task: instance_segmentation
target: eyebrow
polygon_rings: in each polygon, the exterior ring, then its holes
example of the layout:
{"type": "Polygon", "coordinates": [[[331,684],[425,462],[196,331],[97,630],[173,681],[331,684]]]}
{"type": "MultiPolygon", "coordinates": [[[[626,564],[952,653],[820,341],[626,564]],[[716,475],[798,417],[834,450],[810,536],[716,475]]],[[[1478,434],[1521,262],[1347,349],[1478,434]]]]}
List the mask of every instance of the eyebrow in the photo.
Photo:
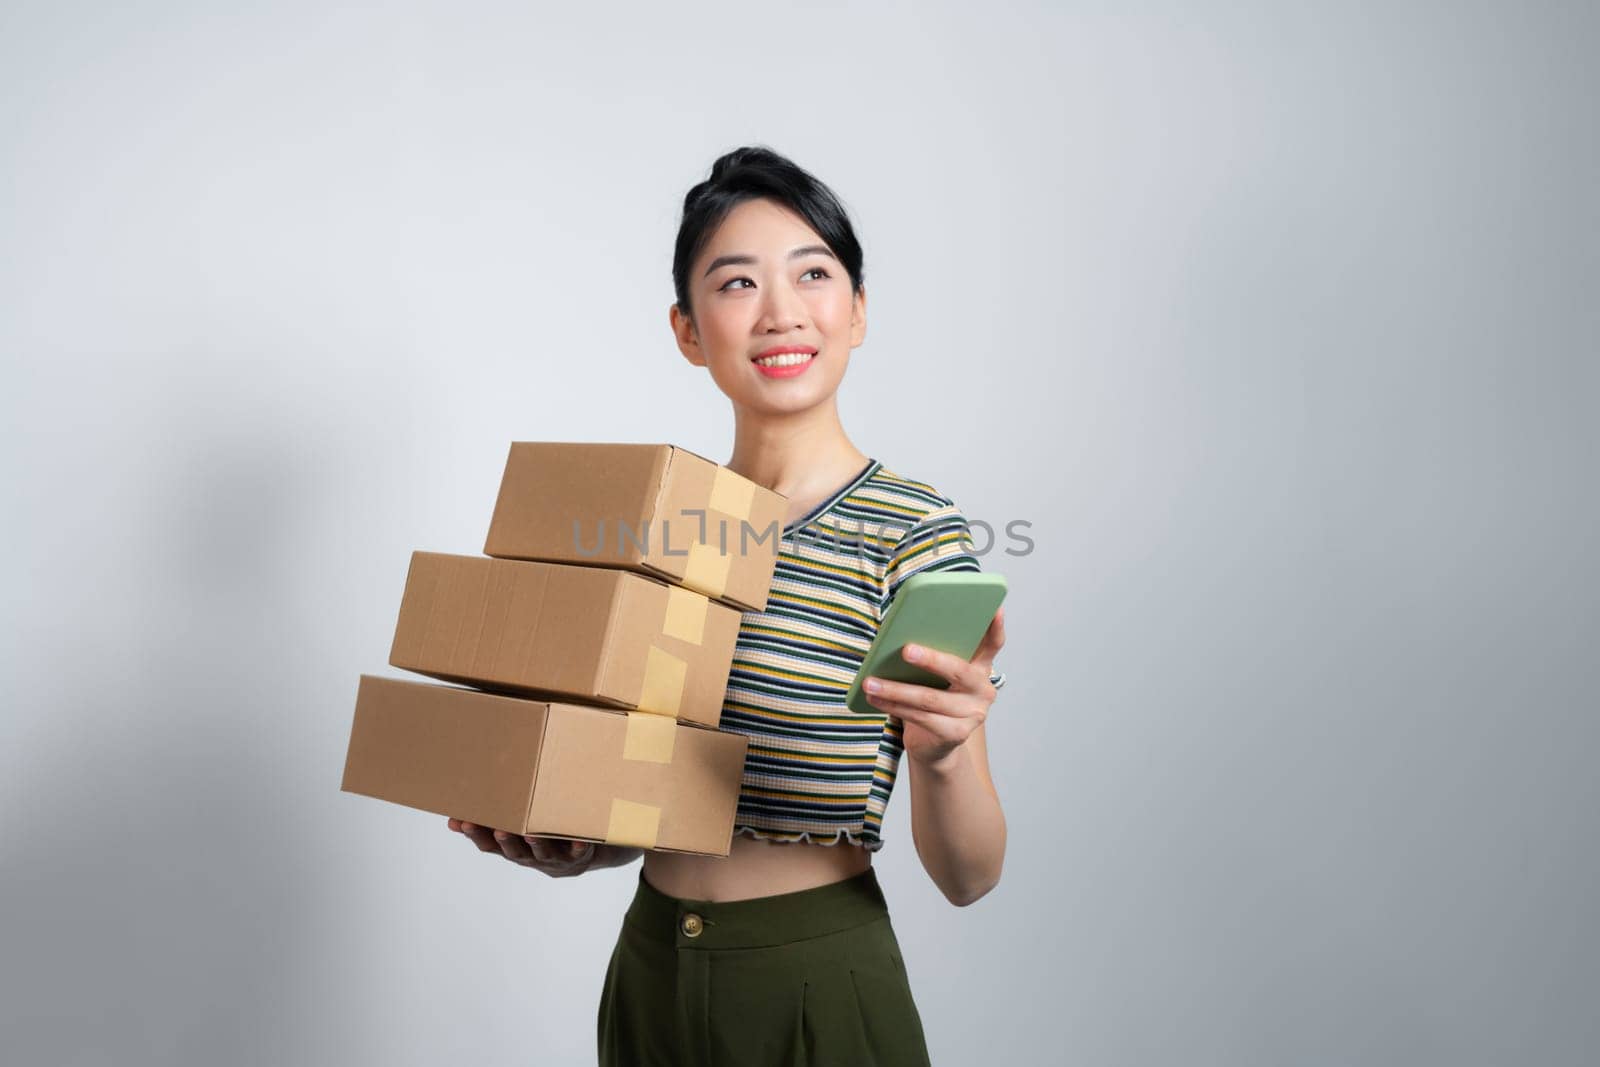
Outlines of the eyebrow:
{"type": "MultiPolygon", "coordinates": [[[[720,267],[731,265],[744,265],[757,263],[757,258],[747,254],[731,254],[718,257],[711,262],[703,276],[708,276],[720,267]]],[[[822,254],[837,261],[830,249],[824,245],[808,245],[792,249],[787,258],[792,260],[812,254],[822,254]]]]}

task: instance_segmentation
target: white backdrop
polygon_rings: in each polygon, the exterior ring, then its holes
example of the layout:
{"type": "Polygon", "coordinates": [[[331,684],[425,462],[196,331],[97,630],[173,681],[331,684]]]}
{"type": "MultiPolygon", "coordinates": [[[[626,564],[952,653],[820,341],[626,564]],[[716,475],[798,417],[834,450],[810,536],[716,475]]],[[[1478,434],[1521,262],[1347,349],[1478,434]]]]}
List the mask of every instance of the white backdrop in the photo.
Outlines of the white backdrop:
{"type": "Polygon", "coordinates": [[[670,343],[670,249],[682,196],[726,149],[758,142],[790,155],[840,192],[864,239],[870,328],[840,395],[846,427],[864,451],[951,494],[976,519],[1032,522],[1033,554],[984,560],[1012,580],[1006,687],[988,729],[1011,841],[1002,885],[969,909],[948,906],[915,860],[903,791],[891,802],[879,865],[937,1063],[1269,1065],[1578,1064],[1600,1043],[1596,835],[1596,542],[1597,18],[1577,5],[1449,4],[570,6],[394,3],[330,12],[324,5],[10,4],[0,16],[0,349],[4,354],[5,688],[0,726],[0,1041],[15,1064],[589,1063],[600,980],[637,867],[558,882],[476,854],[438,818],[338,792],[358,673],[383,672],[411,550],[480,551],[509,440],[670,440],[725,461],[733,427],[725,399],[670,343]]]}

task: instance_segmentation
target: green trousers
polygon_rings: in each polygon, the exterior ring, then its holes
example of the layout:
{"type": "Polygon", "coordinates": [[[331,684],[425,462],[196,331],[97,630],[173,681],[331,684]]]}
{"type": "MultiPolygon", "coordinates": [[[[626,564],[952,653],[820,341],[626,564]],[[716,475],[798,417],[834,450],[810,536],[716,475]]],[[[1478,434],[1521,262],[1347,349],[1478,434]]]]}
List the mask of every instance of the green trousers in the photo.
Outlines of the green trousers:
{"type": "Polygon", "coordinates": [[[855,877],[802,891],[724,903],[681,899],[662,893],[640,876],[635,896],[626,912],[604,981],[598,1016],[597,1035],[600,1067],[926,1067],[929,1063],[923,1029],[885,900],[872,868],[855,877]]]}

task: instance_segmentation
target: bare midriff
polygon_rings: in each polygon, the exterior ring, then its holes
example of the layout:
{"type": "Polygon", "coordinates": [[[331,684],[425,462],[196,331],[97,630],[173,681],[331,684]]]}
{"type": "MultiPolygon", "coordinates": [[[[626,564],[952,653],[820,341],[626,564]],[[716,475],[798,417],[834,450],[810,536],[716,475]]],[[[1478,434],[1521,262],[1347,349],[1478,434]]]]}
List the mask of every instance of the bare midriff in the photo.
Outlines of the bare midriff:
{"type": "Polygon", "coordinates": [[[739,900],[800,891],[848,879],[867,870],[871,864],[870,853],[862,846],[844,842],[830,844],[774,842],[735,834],[727,857],[648,851],[643,855],[643,877],[650,885],[665,894],[680,898],[716,902],[739,900]]]}

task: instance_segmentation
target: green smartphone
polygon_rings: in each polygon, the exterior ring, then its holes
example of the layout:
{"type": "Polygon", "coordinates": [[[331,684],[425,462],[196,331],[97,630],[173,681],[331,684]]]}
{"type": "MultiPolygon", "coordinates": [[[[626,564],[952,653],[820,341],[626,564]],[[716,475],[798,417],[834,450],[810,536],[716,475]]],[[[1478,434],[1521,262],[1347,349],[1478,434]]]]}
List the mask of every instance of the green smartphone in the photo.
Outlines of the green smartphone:
{"type": "Polygon", "coordinates": [[[999,574],[986,572],[950,571],[913,574],[902,583],[847,693],[846,706],[856,713],[881,714],[881,710],[868,703],[862,685],[869,676],[948,689],[946,679],[905,661],[901,650],[910,642],[971,659],[1006,596],[1006,580],[999,574]]]}

